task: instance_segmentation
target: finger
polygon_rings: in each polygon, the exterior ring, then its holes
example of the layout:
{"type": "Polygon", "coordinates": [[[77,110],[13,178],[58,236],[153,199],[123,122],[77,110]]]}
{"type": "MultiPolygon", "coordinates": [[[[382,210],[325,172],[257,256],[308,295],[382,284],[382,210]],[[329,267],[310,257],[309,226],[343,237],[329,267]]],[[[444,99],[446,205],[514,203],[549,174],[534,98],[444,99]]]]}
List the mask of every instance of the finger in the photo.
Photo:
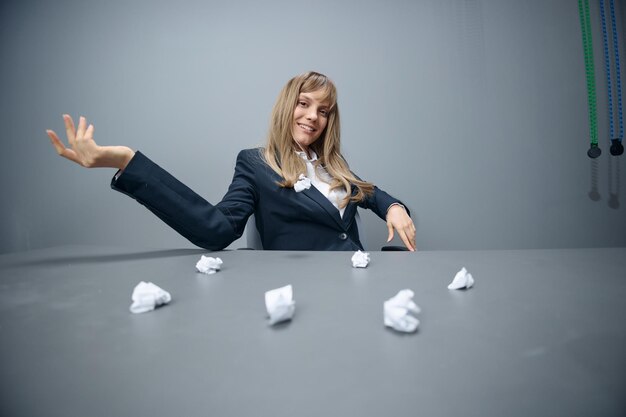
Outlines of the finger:
{"type": "Polygon", "coordinates": [[[73,120],[70,115],[64,113],[63,117],[65,124],[68,140],[70,146],[74,147],[75,141],[75,137],[76,133],[74,124],[73,120]]]}
{"type": "Polygon", "coordinates": [[[405,232],[402,230],[398,230],[398,234],[401,239],[405,245],[410,251],[414,251],[415,250],[413,245],[412,245],[410,240],[407,236],[405,232]]]}
{"type": "Polygon", "coordinates": [[[394,233],[392,224],[389,222],[387,222],[388,232],[388,237],[387,242],[389,242],[393,239],[394,233]]]}
{"type": "Polygon", "coordinates": [[[54,131],[50,130],[46,130],[46,132],[49,137],[52,144],[59,155],[61,155],[63,151],[64,149],[65,151],[65,146],[62,142],[58,137],[54,131]]]}
{"type": "Polygon", "coordinates": [[[55,148],[56,152],[61,156],[67,159],[80,164],[78,157],[75,152],[71,149],[66,148],[62,141],[58,137],[54,131],[48,130],[47,129],[47,133],[50,139],[52,144],[55,148]]]}
{"type": "Polygon", "coordinates": [[[408,249],[413,250],[414,250],[414,248],[411,242],[411,240],[405,229],[398,229],[398,235],[408,249]]]}
{"type": "Polygon", "coordinates": [[[46,131],[50,139],[52,144],[55,148],[56,152],[61,156],[74,162],[79,163],[80,162],[75,152],[71,149],[66,148],[64,144],[58,137],[55,132],[51,130],[46,131]]]}
{"type": "Polygon", "coordinates": [[[410,220],[410,224],[405,228],[407,235],[407,236],[411,242],[414,248],[417,249],[416,244],[416,228],[412,220],[410,220]]]}
{"type": "Polygon", "coordinates": [[[76,139],[79,140],[83,139],[85,135],[86,127],[86,121],[85,117],[81,116],[80,115],[78,127],[76,131],[76,139]]]}
{"type": "Polygon", "coordinates": [[[85,133],[85,138],[88,139],[93,139],[94,128],[93,124],[90,124],[87,129],[85,133]]]}
{"type": "Polygon", "coordinates": [[[412,223],[407,229],[406,227],[406,232],[409,239],[413,242],[415,241],[416,234],[416,230],[412,223]]]}
{"type": "Polygon", "coordinates": [[[414,230],[411,230],[409,234],[408,232],[407,235],[409,239],[414,250],[417,250],[416,241],[416,234],[414,230]]]}

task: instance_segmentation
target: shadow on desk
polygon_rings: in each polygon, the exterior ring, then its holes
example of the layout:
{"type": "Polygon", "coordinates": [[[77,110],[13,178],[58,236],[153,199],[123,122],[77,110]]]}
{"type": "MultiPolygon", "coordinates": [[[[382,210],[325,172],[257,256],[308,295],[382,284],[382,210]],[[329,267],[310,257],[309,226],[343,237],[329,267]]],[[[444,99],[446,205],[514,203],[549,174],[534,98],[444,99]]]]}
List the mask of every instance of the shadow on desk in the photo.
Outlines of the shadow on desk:
{"type": "Polygon", "coordinates": [[[23,266],[32,265],[47,266],[70,264],[84,264],[108,262],[133,261],[138,260],[196,255],[206,254],[209,251],[202,249],[166,249],[162,250],[157,250],[133,252],[103,254],[76,256],[65,256],[62,254],[34,261],[17,259],[9,261],[3,265],[7,266],[23,266]]]}

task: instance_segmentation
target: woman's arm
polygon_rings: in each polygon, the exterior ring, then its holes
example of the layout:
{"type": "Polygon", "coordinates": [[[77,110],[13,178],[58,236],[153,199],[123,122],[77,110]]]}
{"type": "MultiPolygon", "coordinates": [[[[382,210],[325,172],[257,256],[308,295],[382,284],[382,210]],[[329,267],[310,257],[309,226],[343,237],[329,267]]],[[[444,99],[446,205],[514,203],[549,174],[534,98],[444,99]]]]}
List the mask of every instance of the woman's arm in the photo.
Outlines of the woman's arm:
{"type": "Polygon", "coordinates": [[[112,179],[111,187],[133,198],[151,211],[180,234],[196,245],[211,250],[221,250],[243,234],[247,219],[254,209],[254,191],[252,183],[254,174],[244,159],[238,158],[235,177],[224,200],[215,207],[145,156],[124,146],[99,146],[93,139],[94,128],[81,116],[77,130],[70,115],[63,115],[70,148],[66,147],[53,130],[47,130],[47,134],[59,155],[87,168],[100,167],[118,168],[120,172],[112,179]]]}
{"type": "Polygon", "coordinates": [[[45,130],[59,155],[84,167],[90,168],[101,167],[108,167],[123,170],[135,154],[133,150],[125,146],[100,146],[93,140],[94,128],[92,124],[87,125],[85,117],[80,117],[77,130],[70,115],[63,115],[70,149],[66,147],[53,130],[45,130]]]}
{"type": "MultiPolygon", "coordinates": [[[[119,177],[114,177],[110,186],[115,190],[121,192],[134,199],[148,209],[177,232],[197,246],[210,250],[221,250],[242,235],[235,230],[228,216],[215,206],[207,201],[139,151],[119,177]]],[[[243,221],[245,227],[246,217],[243,221]]]]}

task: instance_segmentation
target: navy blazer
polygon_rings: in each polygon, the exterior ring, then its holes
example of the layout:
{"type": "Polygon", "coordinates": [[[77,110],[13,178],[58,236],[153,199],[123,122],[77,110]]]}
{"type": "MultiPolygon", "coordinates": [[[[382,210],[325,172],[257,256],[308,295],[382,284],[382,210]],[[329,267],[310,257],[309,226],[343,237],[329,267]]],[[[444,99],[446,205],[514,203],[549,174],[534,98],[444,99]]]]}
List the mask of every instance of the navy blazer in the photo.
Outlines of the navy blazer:
{"type": "MultiPolygon", "coordinates": [[[[262,149],[250,149],[239,152],[232,182],[222,201],[214,205],[205,200],[138,151],[119,177],[112,179],[111,187],[130,196],[146,207],[179,233],[197,246],[211,250],[221,250],[242,236],[249,216],[255,213],[255,221],[264,249],[277,250],[340,250],[353,251],[363,249],[355,219],[358,204],[351,202],[346,206],[343,219],[335,206],[314,186],[301,192],[279,186],[281,179],[265,162],[262,156],[262,149]]],[[[373,195],[358,203],[360,207],[371,209],[384,221],[389,205],[401,202],[375,186],[373,195]]]]}

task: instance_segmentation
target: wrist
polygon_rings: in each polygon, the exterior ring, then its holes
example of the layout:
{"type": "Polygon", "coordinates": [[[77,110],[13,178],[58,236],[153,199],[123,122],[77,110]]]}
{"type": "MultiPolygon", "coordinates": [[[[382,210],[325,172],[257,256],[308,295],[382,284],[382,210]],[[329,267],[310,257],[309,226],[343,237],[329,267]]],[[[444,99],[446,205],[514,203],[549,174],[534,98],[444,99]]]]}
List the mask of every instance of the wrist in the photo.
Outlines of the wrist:
{"type": "Polygon", "coordinates": [[[394,207],[397,207],[395,206],[402,208],[405,212],[406,210],[405,206],[400,203],[396,202],[394,203],[393,203],[388,207],[387,212],[386,214],[388,215],[390,210],[394,207]]]}
{"type": "Polygon", "coordinates": [[[116,159],[116,168],[123,171],[134,156],[135,152],[129,148],[124,146],[120,146],[118,150],[118,156],[116,159]]]}

